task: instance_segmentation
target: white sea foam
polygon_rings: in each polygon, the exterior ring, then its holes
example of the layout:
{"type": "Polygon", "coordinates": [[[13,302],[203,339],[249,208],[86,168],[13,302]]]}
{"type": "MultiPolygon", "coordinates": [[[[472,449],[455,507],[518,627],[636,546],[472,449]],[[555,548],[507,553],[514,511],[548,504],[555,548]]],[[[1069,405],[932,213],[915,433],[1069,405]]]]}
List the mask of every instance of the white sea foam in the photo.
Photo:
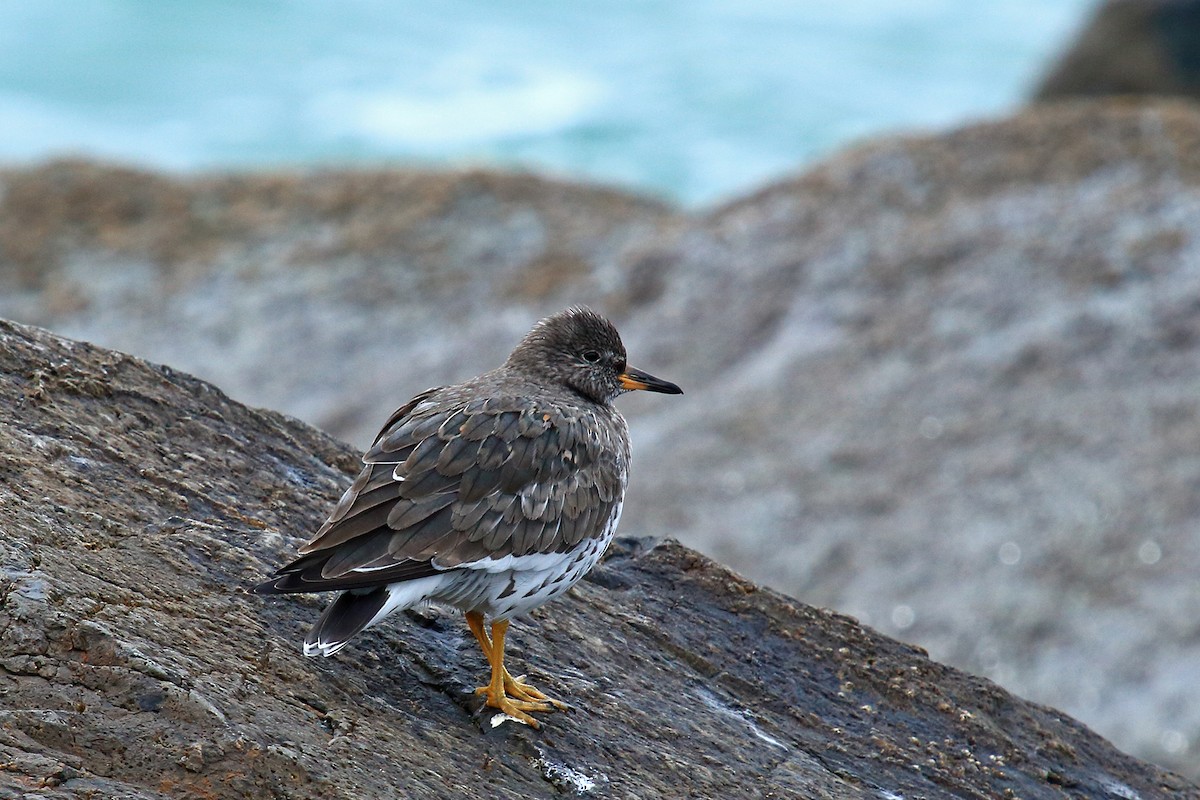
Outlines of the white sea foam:
{"type": "Polygon", "coordinates": [[[461,84],[443,91],[423,91],[401,85],[364,91],[336,90],[311,102],[308,118],[325,137],[363,139],[386,149],[400,149],[431,155],[444,154],[449,148],[479,146],[498,139],[527,136],[545,136],[584,122],[590,112],[594,112],[605,93],[602,83],[585,76],[546,68],[525,68],[505,78],[489,78],[479,64],[472,75],[463,76],[461,84]]]}

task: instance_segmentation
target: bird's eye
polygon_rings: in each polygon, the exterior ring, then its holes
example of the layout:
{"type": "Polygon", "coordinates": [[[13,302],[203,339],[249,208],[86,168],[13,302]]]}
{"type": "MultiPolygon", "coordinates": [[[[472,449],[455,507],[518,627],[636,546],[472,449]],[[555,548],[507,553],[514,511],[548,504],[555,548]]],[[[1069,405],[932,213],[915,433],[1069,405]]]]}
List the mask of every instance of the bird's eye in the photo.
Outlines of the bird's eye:
{"type": "Polygon", "coordinates": [[[600,359],[600,353],[594,350],[589,350],[582,353],[583,357],[587,362],[592,363],[597,363],[600,359]]]}

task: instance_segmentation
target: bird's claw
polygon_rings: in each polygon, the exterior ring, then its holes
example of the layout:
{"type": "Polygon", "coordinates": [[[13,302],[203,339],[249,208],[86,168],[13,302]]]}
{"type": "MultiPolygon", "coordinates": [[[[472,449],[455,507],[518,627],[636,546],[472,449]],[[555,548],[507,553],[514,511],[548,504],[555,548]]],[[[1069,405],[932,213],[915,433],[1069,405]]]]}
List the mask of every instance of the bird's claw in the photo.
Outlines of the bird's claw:
{"type": "Polygon", "coordinates": [[[503,681],[503,693],[493,693],[490,685],[476,688],[475,693],[485,697],[487,707],[495,708],[508,715],[535,728],[540,728],[540,724],[526,712],[568,711],[570,707],[567,703],[550,697],[525,682],[525,675],[513,677],[505,669],[503,681]]]}

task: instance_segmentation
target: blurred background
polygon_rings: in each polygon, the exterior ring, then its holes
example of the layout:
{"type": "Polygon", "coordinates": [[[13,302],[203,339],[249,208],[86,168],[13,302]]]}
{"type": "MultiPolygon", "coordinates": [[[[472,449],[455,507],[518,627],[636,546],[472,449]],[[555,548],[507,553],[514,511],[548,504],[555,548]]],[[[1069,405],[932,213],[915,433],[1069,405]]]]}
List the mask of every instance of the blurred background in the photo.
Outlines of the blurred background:
{"type": "Polygon", "coordinates": [[[626,186],[690,204],[712,202],[747,189],[849,141],[881,131],[941,126],[1015,107],[1087,10],[1087,0],[1013,0],[976,7],[950,1],[865,0],[849,4],[709,0],[589,4],[445,2],[398,4],[381,0],[175,3],[50,1],[0,5],[0,157],[9,161],[77,153],[167,169],[246,168],[318,163],[375,165],[393,163],[517,165],[626,186]]]}
{"type": "Polygon", "coordinates": [[[197,373],[241,401],[282,410],[362,446],[392,409],[417,391],[495,366],[534,320],[574,302],[588,302],[617,321],[636,365],[685,386],[683,398],[622,398],[635,438],[634,475],[622,533],[677,538],[804,602],[834,608],[1026,697],[1065,710],[1130,752],[1200,778],[1200,233],[1200,5],[1195,0],[766,2],[453,3],[317,2],[53,2],[0,4],[0,314],[197,373]]]}

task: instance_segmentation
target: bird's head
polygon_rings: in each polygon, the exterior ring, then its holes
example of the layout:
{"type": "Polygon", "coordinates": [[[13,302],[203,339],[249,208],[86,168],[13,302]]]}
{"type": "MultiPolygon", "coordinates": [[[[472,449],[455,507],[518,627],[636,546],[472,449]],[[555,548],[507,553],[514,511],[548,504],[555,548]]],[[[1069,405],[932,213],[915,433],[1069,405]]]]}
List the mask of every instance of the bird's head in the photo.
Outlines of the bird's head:
{"type": "Polygon", "coordinates": [[[674,384],[628,366],[624,346],[616,329],[610,321],[586,307],[576,306],[541,320],[522,340],[509,357],[508,366],[534,374],[540,380],[547,380],[565,386],[598,403],[609,403],[622,393],[633,390],[644,390],[679,395],[683,391],[674,384]]]}

